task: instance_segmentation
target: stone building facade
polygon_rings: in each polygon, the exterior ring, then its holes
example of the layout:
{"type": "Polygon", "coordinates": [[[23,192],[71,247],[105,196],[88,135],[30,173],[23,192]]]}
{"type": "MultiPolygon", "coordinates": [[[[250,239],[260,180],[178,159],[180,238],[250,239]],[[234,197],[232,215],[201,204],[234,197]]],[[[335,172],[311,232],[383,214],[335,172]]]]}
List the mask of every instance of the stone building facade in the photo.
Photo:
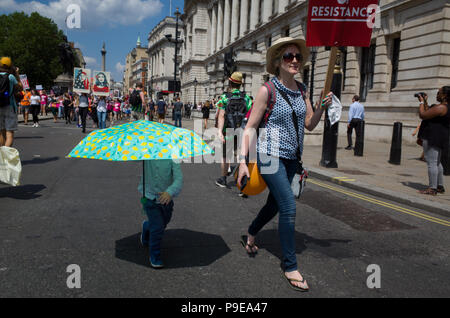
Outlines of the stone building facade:
{"type": "MultiPolygon", "coordinates": [[[[390,141],[393,121],[402,121],[407,129],[413,129],[418,123],[418,103],[413,93],[425,91],[430,97],[430,101],[434,103],[437,90],[441,86],[450,85],[450,3],[446,0],[380,0],[380,27],[374,29],[370,48],[349,47],[342,53],[341,66],[343,73],[342,102],[344,106],[340,132],[345,133],[348,107],[354,94],[361,96],[366,109],[366,138],[390,141]]],[[[183,19],[185,32],[181,64],[182,98],[185,102],[194,100],[195,90],[197,102],[215,98],[223,92],[227,84],[223,74],[224,54],[232,50],[237,67],[245,76],[244,90],[255,97],[260,86],[270,77],[265,70],[265,57],[268,47],[280,37],[306,38],[308,1],[296,0],[185,0],[183,19]],[[199,82],[194,91],[194,78],[199,82]]],[[[314,99],[317,99],[325,81],[329,52],[322,47],[318,49],[314,81],[314,99]]],[[[311,64],[309,60],[298,77],[309,85],[311,64]]],[[[415,142],[409,133],[404,131],[405,141],[415,142]]]]}
{"type": "MultiPolygon", "coordinates": [[[[148,77],[153,97],[154,99],[157,93],[162,93],[167,95],[168,99],[172,100],[174,96],[173,92],[169,92],[169,81],[174,80],[175,56],[175,43],[172,41],[175,40],[176,24],[176,17],[166,17],[148,34],[148,39],[149,72],[148,77]]],[[[183,37],[183,23],[181,19],[178,20],[178,32],[179,42],[183,37]]],[[[181,59],[181,44],[178,44],[178,52],[177,56],[178,62],[178,66],[181,59]]],[[[179,70],[177,70],[177,81],[180,80],[179,70]]]]}
{"type": "Polygon", "coordinates": [[[148,56],[147,49],[141,46],[140,38],[138,38],[136,45],[127,56],[125,66],[123,81],[123,94],[126,95],[128,94],[130,88],[134,88],[134,85],[138,82],[143,82],[145,90],[147,88],[148,68],[148,56]]]}

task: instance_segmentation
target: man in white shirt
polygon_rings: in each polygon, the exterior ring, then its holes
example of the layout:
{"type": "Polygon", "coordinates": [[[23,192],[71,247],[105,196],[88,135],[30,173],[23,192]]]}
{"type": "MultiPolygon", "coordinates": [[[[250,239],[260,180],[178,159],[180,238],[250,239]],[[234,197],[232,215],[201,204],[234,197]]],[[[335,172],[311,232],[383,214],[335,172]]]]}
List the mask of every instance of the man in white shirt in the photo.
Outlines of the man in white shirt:
{"type": "Polygon", "coordinates": [[[347,130],[348,146],[344,149],[349,150],[353,149],[352,146],[352,132],[354,128],[356,131],[357,137],[355,138],[358,138],[358,130],[356,130],[356,128],[364,119],[364,106],[360,103],[359,102],[360,99],[358,95],[355,95],[352,100],[352,104],[350,106],[349,111],[348,128],[347,130]]]}

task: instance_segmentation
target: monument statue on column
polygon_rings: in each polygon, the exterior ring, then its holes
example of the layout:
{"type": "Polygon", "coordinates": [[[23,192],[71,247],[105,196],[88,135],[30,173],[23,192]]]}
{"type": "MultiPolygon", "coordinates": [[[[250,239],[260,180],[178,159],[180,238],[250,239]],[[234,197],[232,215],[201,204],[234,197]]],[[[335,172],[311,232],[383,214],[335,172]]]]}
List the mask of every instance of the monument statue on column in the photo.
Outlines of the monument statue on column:
{"type": "Polygon", "coordinates": [[[102,71],[105,72],[106,68],[106,54],[107,52],[105,48],[105,43],[103,43],[103,46],[101,51],[102,57],[102,71]]]}

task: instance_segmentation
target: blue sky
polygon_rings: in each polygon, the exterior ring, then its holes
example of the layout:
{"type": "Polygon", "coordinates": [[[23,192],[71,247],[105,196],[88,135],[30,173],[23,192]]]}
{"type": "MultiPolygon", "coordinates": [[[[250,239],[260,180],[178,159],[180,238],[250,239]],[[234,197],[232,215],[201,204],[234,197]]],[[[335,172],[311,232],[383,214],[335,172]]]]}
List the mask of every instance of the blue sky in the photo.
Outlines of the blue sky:
{"type": "MultiPolygon", "coordinates": [[[[106,70],[110,72],[115,81],[122,81],[126,55],[135,47],[139,33],[143,46],[147,47],[147,35],[161,20],[170,14],[170,0],[164,0],[37,0],[1,0],[0,13],[5,14],[16,11],[22,11],[29,13],[35,11],[54,20],[67,36],[69,41],[73,42],[82,50],[87,63],[87,67],[96,70],[101,70],[101,49],[104,41],[107,49],[106,62],[106,70]],[[65,20],[73,11],[66,12],[70,4],[75,4],[80,8],[81,28],[68,28],[65,20]]],[[[172,0],[172,16],[178,6],[183,13],[184,0],[172,0]]]]}

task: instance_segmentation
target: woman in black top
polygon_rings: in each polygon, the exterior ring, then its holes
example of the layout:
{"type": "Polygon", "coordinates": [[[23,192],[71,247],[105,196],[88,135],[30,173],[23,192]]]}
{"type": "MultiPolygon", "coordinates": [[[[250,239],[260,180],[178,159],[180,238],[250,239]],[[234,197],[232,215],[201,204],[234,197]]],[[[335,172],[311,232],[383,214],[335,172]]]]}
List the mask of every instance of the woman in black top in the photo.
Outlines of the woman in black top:
{"type": "Polygon", "coordinates": [[[425,124],[419,136],[423,141],[423,146],[428,168],[429,182],[429,188],[418,192],[429,195],[434,195],[445,192],[443,178],[443,168],[441,162],[441,153],[449,143],[450,113],[448,109],[448,102],[450,99],[450,86],[444,86],[438,90],[436,99],[438,104],[433,107],[428,107],[427,99],[427,95],[419,95],[420,106],[419,111],[420,118],[424,120],[425,124]]]}
{"type": "Polygon", "coordinates": [[[66,124],[71,124],[71,116],[73,108],[73,102],[71,99],[69,94],[65,92],[64,96],[63,105],[64,105],[64,109],[66,124]]]}
{"type": "Polygon", "coordinates": [[[210,114],[210,102],[208,101],[206,101],[205,105],[204,103],[201,110],[203,114],[204,128],[205,129],[207,129],[207,122],[209,118],[210,114]]]}

